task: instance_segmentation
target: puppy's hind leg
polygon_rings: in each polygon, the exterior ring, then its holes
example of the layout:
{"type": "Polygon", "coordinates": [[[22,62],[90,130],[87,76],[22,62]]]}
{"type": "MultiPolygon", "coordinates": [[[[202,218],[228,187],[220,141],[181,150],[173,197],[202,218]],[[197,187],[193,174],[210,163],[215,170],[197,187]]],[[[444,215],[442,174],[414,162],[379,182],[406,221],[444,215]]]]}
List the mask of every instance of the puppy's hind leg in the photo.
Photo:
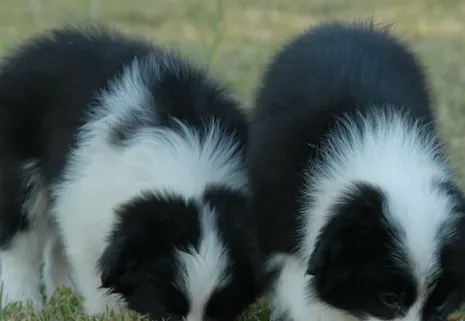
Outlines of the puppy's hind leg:
{"type": "Polygon", "coordinates": [[[43,181],[42,177],[35,161],[20,162],[9,159],[4,155],[0,162],[0,253],[2,298],[1,303],[2,307],[11,302],[30,302],[37,308],[42,307],[42,300],[39,289],[40,283],[40,266],[42,261],[45,242],[49,229],[48,207],[49,195],[43,181]]]}
{"type": "Polygon", "coordinates": [[[72,284],[70,278],[70,273],[69,264],[65,255],[65,249],[62,241],[58,234],[50,235],[46,245],[45,256],[45,261],[43,273],[47,299],[50,298],[58,288],[72,288],[72,284]]]}

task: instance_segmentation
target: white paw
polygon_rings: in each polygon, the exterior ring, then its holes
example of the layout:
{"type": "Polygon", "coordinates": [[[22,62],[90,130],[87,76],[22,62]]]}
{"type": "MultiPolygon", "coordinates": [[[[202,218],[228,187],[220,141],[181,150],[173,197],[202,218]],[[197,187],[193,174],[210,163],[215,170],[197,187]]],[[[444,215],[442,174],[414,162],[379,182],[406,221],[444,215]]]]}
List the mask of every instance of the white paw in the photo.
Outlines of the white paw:
{"type": "Polygon", "coordinates": [[[47,244],[45,252],[45,263],[43,273],[44,280],[47,298],[50,298],[55,292],[59,288],[73,288],[69,275],[70,272],[69,265],[65,256],[64,247],[60,239],[56,236],[51,238],[47,244]]]}
{"type": "Polygon", "coordinates": [[[4,280],[6,281],[2,281],[3,287],[2,286],[1,308],[4,308],[10,304],[15,303],[19,303],[24,306],[31,305],[34,310],[39,311],[43,308],[43,301],[39,291],[39,288],[31,285],[32,284],[26,284],[19,282],[13,282],[4,280]]]}

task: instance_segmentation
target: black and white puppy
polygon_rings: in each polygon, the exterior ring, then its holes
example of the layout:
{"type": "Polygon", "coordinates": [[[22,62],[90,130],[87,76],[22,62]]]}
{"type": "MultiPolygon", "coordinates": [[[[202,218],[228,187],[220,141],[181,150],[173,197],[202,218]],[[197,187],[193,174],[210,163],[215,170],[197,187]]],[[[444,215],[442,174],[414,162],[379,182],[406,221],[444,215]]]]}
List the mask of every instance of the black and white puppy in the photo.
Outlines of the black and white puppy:
{"type": "Polygon", "coordinates": [[[273,318],[297,321],[387,320],[424,321],[444,320],[465,299],[465,216],[464,197],[454,183],[435,127],[426,75],[413,53],[386,29],[367,24],[332,22],[317,26],[291,40],[271,61],[258,94],[252,122],[249,150],[251,185],[254,194],[260,246],[267,252],[269,272],[274,272],[269,286],[274,300],[273,318]]]}
{"type": "Polygon", "coordinates": [[[254,242],[250,233],[248,179],[244,162],[244,149],[247,139],[247,119],[234,99],[203,71],[169,52],[150,44],[101,27],[80,28],[58,28],[25,43],[4,60],[0,73],[0,240],[4,303],[31,300],[40,307],[39,270],[45,248],[47,254],[45,277],[48,295],[58,286],[69,284],[68,274],[84,298],[84,308],[89,313],[102,313],[107,308],[126,306],[154,318],[166,316],[194,321],[205,320],[232,320],[255,298],[253,270],[254,242]]]}

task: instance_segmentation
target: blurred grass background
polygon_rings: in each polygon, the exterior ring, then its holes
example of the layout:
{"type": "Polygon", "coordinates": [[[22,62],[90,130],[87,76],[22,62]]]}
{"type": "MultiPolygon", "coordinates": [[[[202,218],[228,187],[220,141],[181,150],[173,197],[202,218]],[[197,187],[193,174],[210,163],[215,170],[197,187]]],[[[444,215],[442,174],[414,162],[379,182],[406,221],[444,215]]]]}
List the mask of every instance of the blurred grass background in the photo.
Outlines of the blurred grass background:
{"type": "MultiPolygon", "coordinates": [[[[465,188],[465,62],[465,1],[460,0],[253,0],[0,0],[0,54],[34,34],[40,33],[48,28],[66,23],[76,23],[92,20],[109,24],[127,33],[147,37],[157,43],[173,48],[209,67],[212,73],[236,91],[249,107],[264,66],[269,58],[282,43],[313,24],[330,19],[362,20],[371,18],[380,23],[395,23],[394,31],[401,35],[419,55],[424,65],[428,68],[438,113],[441,132],[451,150],[451,161],[456,171],[460,185],[465,188]]],[[[55,296],[41,315],[34,315],[26,308],[12,307],[0,312],[0,320],[88,320],[80,311],[75,298],[67,291],[55,296]]],[[[245,320],[266,320],[266,311],[262,306],[246,313],[245,320]]],[[[109,320],[129,320],[129,316],[113,316],[109,320]]]]}

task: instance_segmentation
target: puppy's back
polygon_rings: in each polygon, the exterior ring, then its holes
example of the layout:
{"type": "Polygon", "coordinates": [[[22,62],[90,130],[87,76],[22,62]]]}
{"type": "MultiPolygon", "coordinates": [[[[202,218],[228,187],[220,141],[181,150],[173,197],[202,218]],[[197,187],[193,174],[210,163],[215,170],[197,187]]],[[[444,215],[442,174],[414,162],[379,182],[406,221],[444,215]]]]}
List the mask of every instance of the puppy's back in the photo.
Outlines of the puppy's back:
{"type": "Polygon", "coordinates": [[[427,81],[420,65],[410,50],[384,28],[378,28],[371,24],[333,22],[317,26],[295,37],[278,52],[269,64],[256,98],[251,129],[249,156],[252,182],[257,196],[257,212],[261,226],[269,224],[270,228],[262,228],[263,238],[270,250],[293,251],[297,245],[297,232],[300,193],[305,183],[304,171],[308,170],[309,162],[319,160],[321,143],[340,118],[349,114],[363,114],[369,110],[377,109],[380,113],[389,105],[396,109],[409,111],[417,118],[432,119],[427,81]],[[280,226],[281,238],[275,236],[272,226],[280,226]]]}
{"type": "MultiPolygon", "coordinates": [[[[238,108],[239,103],[219,84],[193,63],[174,52],[140,38],[128,36],[105,26],[97,25],[82,25],[84,26],[57,28],[30,39],[18,47],[3,59],[0,69],[0,131],[3,138],[0,142],[2,147],[14,150],[27,160],[45,156],[48,160],[47,166],[55,177],[63,165],[63,159],[69,148],[75,145],[76,133],[97,114],[116,113],[119,107],[125,104],[122,100],[127,99],[133,108],[133,123],[129,129],[139,126],[152,125],[168,125],[171,118],[177,119],[201,130],[207,119],[215,119],[228,133],[239,132],[240,140],[245,140],[246,125],[243,112],[238,108]],[[157,98],[143,108],[145,113],[154,117],[144,117],[135,105],[142,94],[157,98]],[[110,96],[118,84],[123,87],[114,93],[111,104],[104,103],[104,96],[110,96]],[[113,110],[103,110],[104,105],[113,110]]],[[[128,130],[127,122],[114,131],[115,144],[125,140],[128,130]]]]}
{"type": "Polygon", "coordinates": [[[338,114],[368,105],[385,105],[408,106],[412,112],[422,117],[430,112],[426,110],[429,105],[428,85],[421,67],[410,50],[389,32],[388,28],[378,28],[370,24],[346,24],[335,22],[315,27],[293,39],[276,55],[269,65],[256,101],[257,109],[256,114],[262,115],[272,113],[294,114],[305,115],[304,122],[319,116],[319,123],[323,122],[321,118],[331,118],[338,114]]]}
{"type": "Polygon", "coordinates": [[[85,122],[86,113],[102,89],[106,87],[108,81],[121,72],[123,66],[136,57],[142,57],[150,51],[151,47],[142,41],[131,40],[118,33],[103,27],[58,28],[32,38],[10,52],[2,61],[0,83],[0,130],[4,138],[3,144],[11,144],[16,151],[23,145],[21,153],[24,158],[33,158],[45,152],[43,146],[54,137],[59,137],[64,146],[72,142],[72,133],[85,122]]]}

